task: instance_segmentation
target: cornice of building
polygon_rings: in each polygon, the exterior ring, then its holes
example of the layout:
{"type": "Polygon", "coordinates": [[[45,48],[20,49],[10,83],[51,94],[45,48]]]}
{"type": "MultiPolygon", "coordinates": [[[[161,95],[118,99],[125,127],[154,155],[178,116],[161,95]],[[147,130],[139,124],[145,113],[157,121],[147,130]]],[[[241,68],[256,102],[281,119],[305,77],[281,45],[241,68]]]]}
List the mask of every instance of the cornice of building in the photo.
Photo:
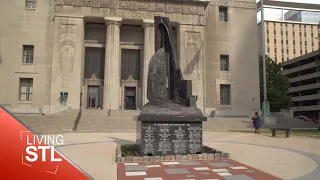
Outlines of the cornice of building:
{"type": "Polygon", "coordinates": [[[266,8],[279,9],[293,10],[302,11],[318,12],[320,12],[320,9],[310,9],[300,8],[296,8],[284,6],[277,6],[265,5],[262,7],[266,8]]]}
{"type": "Polygon", "coordinates": [[[302,10],[308,9],[311,10],[318,10],[320,9],[320,5],[318,4],[314,4],[300,3],[288,2],[278,1],[268,0],[264,0],[263,3],[265,8],[268,4],[268,6],[280,7],[284,7],[288,9],[289,8],[294,8],[302,10]]]}

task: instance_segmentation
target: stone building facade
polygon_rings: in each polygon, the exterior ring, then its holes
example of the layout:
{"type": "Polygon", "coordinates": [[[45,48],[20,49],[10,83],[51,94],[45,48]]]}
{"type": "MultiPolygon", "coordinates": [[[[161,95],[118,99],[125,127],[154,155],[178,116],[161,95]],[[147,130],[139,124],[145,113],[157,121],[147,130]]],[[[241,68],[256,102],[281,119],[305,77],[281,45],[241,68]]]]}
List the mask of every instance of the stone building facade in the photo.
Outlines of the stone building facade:
{"type": "Polygon", "coordinates": [[[174,41],[176,42],[177,56],[184,78],[192,80],[193,86],[193,95],[197,96],[197,104],[207,115],[213,112],[217,115],[246,115],[260,109],[258,59],[258,47],[256,17],[256,5],[255,0],[187,0],[181,1],[173,0],[28,0],[24,2],[20,0],[5,0],[0,7],[0,86],[0,103],[15,113],[40,113],[50,114],[58,112],[67,107],[74,109],[82,108],[135,110],[141,108],[147,101],[146,94],[148,63],[154,52],[154,33],[153,20],[154,16],[166,16],[170,18],[173,27],[174,41]],[[67,100],[65,106],[61,100],[61,92],[68,92],[67,100]]]}

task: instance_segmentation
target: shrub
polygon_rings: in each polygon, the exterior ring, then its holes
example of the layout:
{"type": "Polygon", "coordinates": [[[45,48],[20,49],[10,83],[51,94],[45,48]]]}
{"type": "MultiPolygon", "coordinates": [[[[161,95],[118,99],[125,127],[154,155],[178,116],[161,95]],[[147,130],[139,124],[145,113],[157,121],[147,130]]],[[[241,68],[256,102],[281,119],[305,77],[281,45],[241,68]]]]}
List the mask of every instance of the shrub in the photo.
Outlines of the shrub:
{"type": "Polygon", "coordinates": [[[136,144],[129,144],[125,145],[121,145],[121,147],[122,157],[131,156],[136,156],[136,153],[134,152],[139,152],[140,150],[140,146],[136,144]]]}
{"type": "Polygon", "coordinates": [[[202,153],[209,153],[207,154],[212,153],[213,153],[213,154],[217,152],[216,150],[207,146],[203,146],[202,151],[202,153]]]}

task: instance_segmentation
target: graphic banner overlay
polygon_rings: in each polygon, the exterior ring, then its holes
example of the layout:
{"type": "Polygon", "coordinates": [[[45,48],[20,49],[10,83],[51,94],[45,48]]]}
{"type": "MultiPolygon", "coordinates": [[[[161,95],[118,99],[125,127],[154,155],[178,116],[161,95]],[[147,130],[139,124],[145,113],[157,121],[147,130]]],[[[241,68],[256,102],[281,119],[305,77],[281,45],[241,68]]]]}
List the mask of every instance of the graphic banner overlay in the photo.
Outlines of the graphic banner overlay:
{"type": "Polygon", "coordinates": [[[83,172],[77,167],[73,165],[71,161],[66,158],[51,145],[56,145],[63,142],[63,135],[36,135],[27,128],[17,119],[0,106],[0,160],[1,164],[0,169],[0,179],[30,179],[34,180],[38,179],[53,180],[87,180],[92,179],[83,172]],[[46,144],[50,143],[50,146],[46,144]]]}

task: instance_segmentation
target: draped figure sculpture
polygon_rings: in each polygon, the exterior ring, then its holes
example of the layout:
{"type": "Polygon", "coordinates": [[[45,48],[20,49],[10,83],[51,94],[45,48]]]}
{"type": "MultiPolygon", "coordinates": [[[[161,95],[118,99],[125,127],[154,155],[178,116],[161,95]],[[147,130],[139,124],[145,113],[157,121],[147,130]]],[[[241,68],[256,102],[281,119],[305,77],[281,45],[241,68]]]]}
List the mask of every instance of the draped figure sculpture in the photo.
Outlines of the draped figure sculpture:
{"type": "Polygon", "coordinates": [[[148,79],[148,83],[147,96],[149,101],[162,100],[167,100],[172,101],[175,103],[186,105],[182,101],[189,98],[186,93],[186,89],[183,91],[181,86],[183,81],[181,72],[179,66],[177,66],[176,57],[172,35],[170,23],[169,19],[166,17],[159,17],[155,16],[155,55],[151,59],[149,64],[148,79]]]}
{"type": "Polygon", "coordinates": [[[190,80],[183,80],[182,74],[176,58],[174,43],[173,41],[171,27],[169,18],[156,16],[154,19],[155,21],[155,53],[152,57],[149,63],[147,87],[147,97],[149,102],[141,108],[141,114],[150,115],[158,114],[177,115],[202,115],[201,110],[197,109],[195,99],[192,95],[192,84],[190,80]]]}

